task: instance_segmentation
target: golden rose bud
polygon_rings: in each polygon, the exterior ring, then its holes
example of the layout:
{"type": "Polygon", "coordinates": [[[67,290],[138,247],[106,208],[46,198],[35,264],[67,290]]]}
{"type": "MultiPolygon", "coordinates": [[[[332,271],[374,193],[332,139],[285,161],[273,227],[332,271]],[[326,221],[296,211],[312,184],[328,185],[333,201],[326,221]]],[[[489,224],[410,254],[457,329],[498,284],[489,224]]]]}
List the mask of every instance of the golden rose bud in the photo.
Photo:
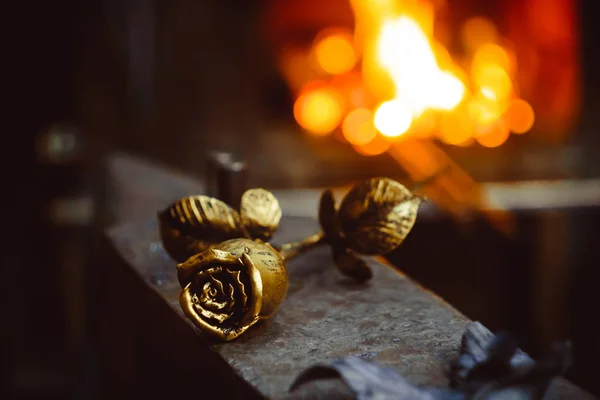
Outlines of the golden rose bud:
{"type": "Polygon", "coordinates": [[[284,261],[280,254],[268,244],[255,242],[248,239],[233,239],[221,243],[201,253],[191,257],[177,266],[179,280],[183,289],[180,298],[182,308],[187,317],[191,319],[198,328],[207,333],[223,340],[231,340],[239,336],[259,320],[272,317],[287,293],[288,281],[284,261]]]}
{"type": "Polygon", "coordinates": [[[388,178],[373,178],[358,183],[349,191],[342,201],[337,214],[340,229],[344,240],[351,249],[361,254],[368,255],[381,255],[389,253],[402,243],[411,230],[415,223],[418,209],[422,201],[421,197],[413,195],[408,189],[398,182],[388,178]]]}

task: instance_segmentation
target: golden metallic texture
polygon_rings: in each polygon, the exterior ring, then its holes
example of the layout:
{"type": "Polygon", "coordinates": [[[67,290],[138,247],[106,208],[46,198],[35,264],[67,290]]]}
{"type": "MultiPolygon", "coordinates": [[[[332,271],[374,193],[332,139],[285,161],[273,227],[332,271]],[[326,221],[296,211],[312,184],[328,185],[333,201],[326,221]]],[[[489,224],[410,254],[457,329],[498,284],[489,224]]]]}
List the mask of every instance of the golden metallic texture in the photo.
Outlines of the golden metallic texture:
{"type": "Polygon", "coordinates": [[[271,193],[263,189],[250,189],[243,194],[241,201],[241,211],[239,212],[220,200],[202,195],[186,197],[175,202],[159,214],[161,238],[165,249],[176,261],[182,262],[199,252],[203,251],[224,240],[244,237],[251,239],[269,240],[278,227],[281,216],[281,209],[277,200],[271,193]]]}
{"type": "Polygon", "coordinates": [[[159,214],[161,239],[165,248],[173,258],[181,262],[177,267],[178,276],[182,289],[180,303],[187,317],[204,332],[223,340],[231,340],[239,336],[259,320],[269,318],[275,313],[287,293],[288,281],[285,262],[323,244],[331,246],[334,262],[341,272],[359,282],[365,282],[373,276],[371,270],[361,255],[384,255],[399,246],[413,227],[422,198],[414,195],[400,183],[387,178],[375,178],[358,183],[344,197],[338,210],[331,190],[324,191],[320,199],[319,220],[322,231],[297,242],[284,244],[277,250],[265,241],[270,239],[278,227],[282,210],[273,194],[263,189],[250,189],[243,194],[240,213],[219,200],[205,196],[190,196],[176,202],[159,214]]]}
{"type": "Polygon", "coordinates": [[[357,183],[344,197],[338,210],[332,193],[329,189],[322,193],[319,208],[319,220],[324,236],[323,240],[331,246],[335,264],[342,273],[360,282],[364,282],[372,277],[372,273],[367,264],[359,255],[383,255],[392,251],[401,244],[413,227],[422,198],[414,195],[400,183],[388,178],[374,178],[357,183]]]}
{"type": "Polygon", "coordinates": [[[264,240],[269,240],[277,229],[282,215],[282,212],[277,199],[272,193],[266,190],[260,188],[247,190],[243,195],[241,199],[240,213],[242,224],[252,238],[264,240]]]}
{"type": "Polygon", "coordinates": [[[284,260],[277,251],[268,244],[259,243],[248,239],[233,239],[221,243],[190,258],[177,266],[178,276],[183,289],[180,296],[180,304],[185,314],[202,331],[227,341],[236,338],[259,320],[271,317],[275,312],[287,293],[288,281],[284,260]]]}
{"type": "Polygon", "coordinates": [[[338,219],[344,240],[353,250],[366,255],[384,255],[398,247],[406,237],[414,225],[422,198],[414,195],[403,185],[389,178],[375,178],[359,182],[348,192],[342,201],[338,213],[338,219]]]}
{"type": "Polygon", "coordinates": [[[241,222],[239,213],[228,205],[220,200],[206,196],[200,195],[186,197],[175,202],[165,210],[159,213],[159,217],[161,238],[165,249],[177,262],[183,262],[193,255],[207,249],[211,246],[224,240],[242,237],[247,237],[241,222]]]}

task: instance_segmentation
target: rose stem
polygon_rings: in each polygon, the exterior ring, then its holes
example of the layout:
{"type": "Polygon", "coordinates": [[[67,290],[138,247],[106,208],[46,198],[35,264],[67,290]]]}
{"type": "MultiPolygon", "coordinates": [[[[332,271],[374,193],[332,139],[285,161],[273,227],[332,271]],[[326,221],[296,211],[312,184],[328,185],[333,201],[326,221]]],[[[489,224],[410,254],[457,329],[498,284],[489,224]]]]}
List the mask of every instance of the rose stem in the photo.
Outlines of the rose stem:
{"type": "Polygon", "coordinates": [[[294,258],[303,253],[319,246],[326,243],[324,234],[321,231],[320,233],[312,235],[298,242],[293,242],[284,244],[280,247],[279,252],[284,259],[284,260],[288,261],[294,258]]]}

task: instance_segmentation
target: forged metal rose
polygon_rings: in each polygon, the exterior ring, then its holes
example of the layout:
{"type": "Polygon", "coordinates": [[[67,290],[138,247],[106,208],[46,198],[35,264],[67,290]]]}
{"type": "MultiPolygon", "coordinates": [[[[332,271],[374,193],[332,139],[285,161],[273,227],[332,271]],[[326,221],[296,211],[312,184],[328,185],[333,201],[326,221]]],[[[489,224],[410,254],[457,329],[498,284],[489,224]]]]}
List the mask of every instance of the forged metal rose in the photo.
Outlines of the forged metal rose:
{"type": "Polygon", "coordinates": [[[192,257],[177,266],[178,278],[183,289],[180,296],[181,307],[188,318],[203,331],[224,340],[231,340],[239,336],[259,320],[268,318],[274,314],[287,292],[288,280],[283,258],[269,244],[256,242],[248,239],[233,239],[221,243],[192,257]]]}

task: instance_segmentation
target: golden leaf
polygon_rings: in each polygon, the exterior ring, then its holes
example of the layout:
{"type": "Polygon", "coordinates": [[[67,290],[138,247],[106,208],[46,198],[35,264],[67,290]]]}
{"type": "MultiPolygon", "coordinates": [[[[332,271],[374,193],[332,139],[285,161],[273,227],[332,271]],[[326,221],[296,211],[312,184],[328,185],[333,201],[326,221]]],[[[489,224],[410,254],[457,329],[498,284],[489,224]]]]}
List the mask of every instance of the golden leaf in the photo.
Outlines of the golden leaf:
{"type": "Polygon", "coordinates": [[[334,261],[339,270],[344,274],[352,278],[360,283],[365,282],[372,278],[372,271],[365,261],[358,257],[352,250],[345,248],[340,251],[334,250],[334,261]]]}
{"type": "Polygon", "coordinates": [[[337,217],[334,198],[331,190],[327,189],[322,194],[320,200],[318,218],[323,232],[329,241],[337,239],[339,235],[339,224],[337,220],[337,217]]]}
{"type": "Polygon", "coordinates": [[[220,200],[206,196],[199,195],[186,197],[177,201],[159,214],[161,237],[164,247],[173,258],[181,262],[193,255],[223,240],[246,236],[238,212],[220,200]]]}
{"type": "Polygon", "coordinates": [[[400,245],[409,233],[415,223],[418,209],[422,198],[413,195],[408,189],[399,183],[389,178],[374,178],[359,183],[352,188],[343,199],[339,209],[338,216],[345,241],[351,248],[359,253],[367,255],[379,255],[388,253],[400,245]]]}
{"type": "Polygon", "coordinates": [[[282,215],[282,212],[277,199],[272,193],[263,189],[258,188],[247,190],[243,195],[241,201],[241,221],[243,226],[252,238],[265,240],[269,240],[277,229],[282,215]]]}

